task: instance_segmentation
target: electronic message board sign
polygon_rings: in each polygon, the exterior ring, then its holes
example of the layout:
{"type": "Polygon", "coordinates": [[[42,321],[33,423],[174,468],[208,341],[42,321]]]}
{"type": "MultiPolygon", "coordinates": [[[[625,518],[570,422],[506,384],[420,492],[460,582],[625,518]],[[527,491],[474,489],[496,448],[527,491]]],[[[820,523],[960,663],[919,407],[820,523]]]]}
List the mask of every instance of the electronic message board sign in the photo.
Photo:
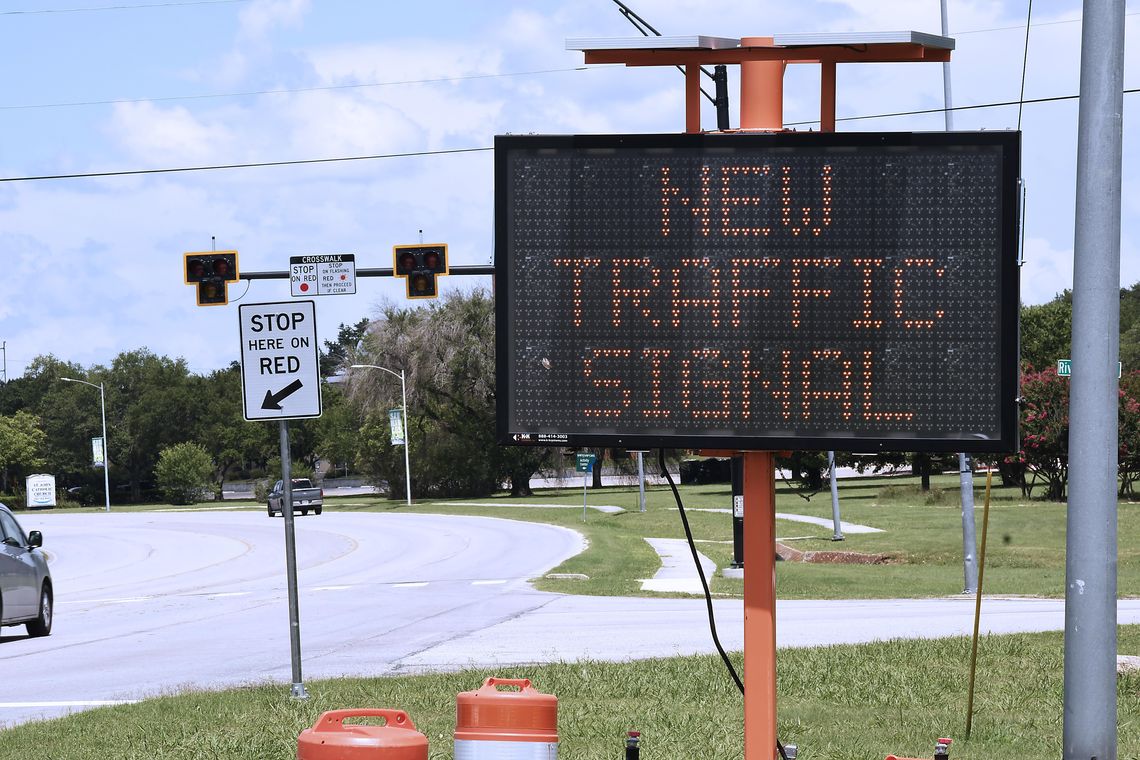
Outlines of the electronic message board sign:
{"type": "Polygon", "coordinates": [[[808,449],[996,452],[1016,449],[1018,310],[1016,239],[1020,135],[1014,132],[970,133],[795,133],[724,135],[499,136],[495,144],[498,439],[514,444],[700,447],[747,450],[808,449]]]}

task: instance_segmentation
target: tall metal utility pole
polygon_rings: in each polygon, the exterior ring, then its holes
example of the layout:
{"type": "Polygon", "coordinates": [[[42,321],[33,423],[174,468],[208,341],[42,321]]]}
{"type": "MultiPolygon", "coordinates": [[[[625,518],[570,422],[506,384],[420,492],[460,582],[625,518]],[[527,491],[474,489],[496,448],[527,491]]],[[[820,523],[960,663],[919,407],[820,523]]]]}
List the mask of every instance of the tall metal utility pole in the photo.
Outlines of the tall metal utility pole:
{"type": "MultiPolygon", "coordinates": [[[[944,115],[945,131],[953,131],[952,106],[951,79],[950,72],[950,61],[943,62],[944,107],[944,115]]],[[[947,0],[941,0],[941,33],[943,37],[949,37],[948,22],[947,0]]]]}
{"type": "Polygon", "coordinates": [[[1072,347],[1073,369],[1070,384],[1069,486],[1067,518],[1065,635],[1064,639],[1063,760],[1117,760],[1116,638],[1117,634],[1117,491],[1119,304],[1122,155],[1122,104],[1125,0],[1084,0],[1077,152],[1072,347]]]}

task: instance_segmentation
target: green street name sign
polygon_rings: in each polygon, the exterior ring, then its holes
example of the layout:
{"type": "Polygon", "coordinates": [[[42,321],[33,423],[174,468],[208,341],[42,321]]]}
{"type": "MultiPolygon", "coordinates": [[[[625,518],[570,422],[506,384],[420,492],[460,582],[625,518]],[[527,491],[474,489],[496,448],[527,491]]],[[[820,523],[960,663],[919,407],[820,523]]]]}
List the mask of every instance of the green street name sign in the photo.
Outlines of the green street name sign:
{"type": "MultiPolygon", "coordinates": [[[[1059,377],[1071,377],[1072,371],[1072,360],[1067,358],[1065,359],[1059,359],[1057,363],[1057,373],[1059,377]]],[[[1118,361],[1118,379],[1122,377],[1122,363],[1118,361]]]]}

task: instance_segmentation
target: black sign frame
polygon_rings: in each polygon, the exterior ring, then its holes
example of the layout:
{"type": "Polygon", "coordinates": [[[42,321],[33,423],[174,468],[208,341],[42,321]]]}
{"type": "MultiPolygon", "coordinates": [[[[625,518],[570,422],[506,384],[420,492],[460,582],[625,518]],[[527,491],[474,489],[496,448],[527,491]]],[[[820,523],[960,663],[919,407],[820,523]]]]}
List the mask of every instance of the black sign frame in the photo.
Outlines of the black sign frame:
{"type": "MultiPolygon", "coordinates": [[[[528,445],[701,448],[742,450],[953,451],[980,453],[1010,452],[1017,449],[1018,343],[1019,286],[1017,265],[1020,152],[1020,132],[988,131],[941,133],[820,133],[609,135],[508,135],[495,138],[495,247],[497,411],[497,439],[501,444],[528,445]],[[933,155],[940,151],[987,151],[998,156],[995,222],[988,234],[1000,241],[993,246],[991,270],[1001,281],[989,288],[993,301],[978,306],[999,323],[987,331],[993,353],[990,374],[983,379],[994,390],[987,434],[946,430],[903,430],[868,435],[840,425],[821,433],[773,430],[770,434],[741,434],[709,423],[704,431],[665,431],[646,424],[596,425],[594,430],[562,428],[558,425],[518,424],[511,422],[521,379],[516,376],[516,320],[526,321],[530,313],[520,313],[520,290],[529,284],[516,277],[511,201],[515,189],[511,157],[524,156],[651,154],[665,156],[684,153],[711,156],[729,154],[747,157],[771,151],[792,156],[831,150],[839,162],[847,155],[933,155]]],[[[565,199],[574,187],[549,188],[565,199]]],[[[870,372],[867,368],[867,398],[871,397],[870,372]]],[[[550,293],[551,299],[566,298],[565,293],[550,293]]],[[[582,254],[581,248],[566,254],[582,254]]]]}

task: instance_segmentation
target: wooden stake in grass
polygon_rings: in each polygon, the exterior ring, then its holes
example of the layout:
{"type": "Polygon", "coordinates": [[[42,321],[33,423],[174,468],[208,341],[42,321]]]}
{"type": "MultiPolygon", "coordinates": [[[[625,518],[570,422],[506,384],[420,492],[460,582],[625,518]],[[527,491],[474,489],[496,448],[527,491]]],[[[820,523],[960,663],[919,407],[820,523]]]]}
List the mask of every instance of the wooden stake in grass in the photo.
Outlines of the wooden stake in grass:
{"type": "Polygon", "coordinates": [[[992,467],[987,472],[982,531],[980,548],[978,581],[976,594],[975,615],[972,641],[965,738],[969,739],[971,734],[977,654],[979,635],[980,617],[986,550],[992,479],[992,467]]]}

